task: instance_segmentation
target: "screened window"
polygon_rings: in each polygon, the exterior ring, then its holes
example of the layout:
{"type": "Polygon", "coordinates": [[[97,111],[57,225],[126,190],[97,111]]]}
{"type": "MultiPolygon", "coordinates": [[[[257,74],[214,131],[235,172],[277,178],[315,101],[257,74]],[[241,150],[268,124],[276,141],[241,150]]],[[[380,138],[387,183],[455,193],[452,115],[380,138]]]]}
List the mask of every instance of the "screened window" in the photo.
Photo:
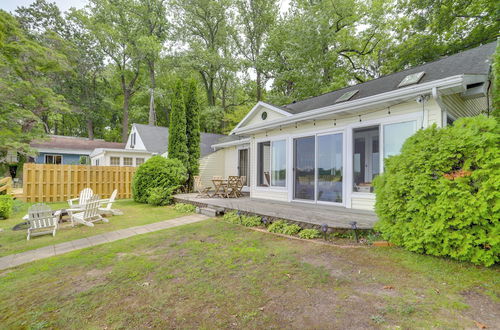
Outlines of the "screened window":
{"type": "Polygon", "coordinates": [[[120,157],[110,157],[110,165],[113,166],[119,166],[120,164],[120,157]]]}
{"type": "Polygon", "coordinates": [[[384,125],[384,158],[385,158],[399,154],[402,146],[406,139],[413,135],[415,133],[417,124],[416,121],[407,121],[409,122],[404,122],[392,124],[384,125]]]}
{"type": "Polygon", "coordinates": [[[271,145],[271,185],[274,186],[286,187],[286,140],[281,140],[279,141],[273,141],[271,145]]]}
{"type": "Polygon", "coordinates": [[[131,134],[131,142],[130,147],[133,148],[135,147],[136,141],[136,134],[135,132],[131,134]]]}
{"type": "Polygon", "coordinates": [[[133,158],[129,157],[124,157],[123,160],[123,165],[126,166],[132,166],[133,164],[133,158]]]}
{"type": "Polygon", "coordinates": [[[45,155],[45,164],[62,164],[62,156],[60,155],[45,155]]]}
{"type": "Polygon", "coordinates": [[[144,158],[136,158],[136,166],[138,166],[144,163],[144,158]]]}

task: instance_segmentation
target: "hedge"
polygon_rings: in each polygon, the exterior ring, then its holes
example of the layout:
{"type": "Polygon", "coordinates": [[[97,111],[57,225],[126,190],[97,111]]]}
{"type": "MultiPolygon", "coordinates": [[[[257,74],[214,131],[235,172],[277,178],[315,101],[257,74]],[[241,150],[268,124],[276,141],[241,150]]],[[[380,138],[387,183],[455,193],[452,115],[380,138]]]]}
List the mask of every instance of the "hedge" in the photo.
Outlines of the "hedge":
{"type": "Polygon", "coordinates": [[[438,256],[448,256],[454,259],[489,266],[499,262],[500,246],[500,138],[499,126],[495,119],[482,116],[471,118],[458,119],[452,126],[440,129],[435,126],[419,131],[405,142],[399,155],[388,158],[385,163],[385,172],[374,180],[376,199],[375,209],[380,221],[376,223],[376,227],[385,239],[410,251],[438,256]]]}

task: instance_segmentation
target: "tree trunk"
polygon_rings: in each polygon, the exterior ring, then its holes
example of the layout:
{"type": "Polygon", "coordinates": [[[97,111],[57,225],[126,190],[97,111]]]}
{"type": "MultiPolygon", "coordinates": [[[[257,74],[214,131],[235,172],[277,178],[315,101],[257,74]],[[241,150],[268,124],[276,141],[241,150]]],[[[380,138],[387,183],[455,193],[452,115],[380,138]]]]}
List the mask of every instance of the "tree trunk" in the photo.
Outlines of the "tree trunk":
{"type": "Polygon", "coordinates": [[[94,138],[94,128],[93,121],[91,119],[87,119],[87,126],[88,138],[91,140],[95,139],[94,138]]]}
{"type": "Polygon", "coordinates": [[[123,110],[122,131],[122,143],[126,143],[128,139],[128,126],[129,104],[130,94],[129,90],[125,90],[124,93],[123,110]]]}
{"type": "Polygon", "coordinates": [[[256,72],[256,97],[257,101],[261,101],[262,99],[262,95],[261,78],[261,73],[258,69],[256,72]]]}
{"type": "Polygon", "coordinates": [[[150,80],[150,97],[149,118],[149,125],[156,125],[156,116],[154,98],[154,93],[156,85],[155,83],[155,79],[154,62],[152,61],[148,61],[150,80]]]}

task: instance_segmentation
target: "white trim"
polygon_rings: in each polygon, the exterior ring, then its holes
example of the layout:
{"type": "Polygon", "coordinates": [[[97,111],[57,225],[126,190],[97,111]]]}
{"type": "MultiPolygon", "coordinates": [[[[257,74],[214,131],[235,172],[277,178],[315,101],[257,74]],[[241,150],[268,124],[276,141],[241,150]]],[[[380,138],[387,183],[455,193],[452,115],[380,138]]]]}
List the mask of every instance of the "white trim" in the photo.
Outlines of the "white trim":
{"type": "Polygon", "coordinates": [[[236,126],[230,133],[229,135],[231,135],[243,125],[258,109],[261,106],[268,109],[288,117],[293,115],[292,114],[277,107],[262,101],[259,101],[236,126]]]}
{"type": "Polygon", "coordinates": [[[37,150],[38,153],[52,153],[65,154],[84,155],[89,155],[91,154],[93,150],[70,149],[66,149],[60,148],[62,149],[54,148],[42,148],[34,147],[33,149],[37,150]]]}
{"type": "Polygon", "coordinates": [[[352,112],[356,112],[368,108],[372,109],[382,105],[387,102],[394,101],[403,98],[410,99],[423,94],[431,94],[434,87],[447,88],[449,89],[454,88],[466,89],[464,83],[466,75],[458,75],[442,79],[416,85],[409,86],[388,92],[371,96],[356,100],[341,103],[327,106],[322,108],[315,109],[284,118],[275,119],[267,123],[259,124],[241,128],[238,125],[230,134],[246,134],[277,127],[284,125],[291,124],[306,120],[316,119],[347,111],[352,112]]]}
{"type": "Polygon", "coordinates": [[[250,142],[250,138],[246,138],[244,139],[236,140],[232,141],[215,144],[211,145],[211,146],[214,150],[221,149],[228,147],[241,145],[246,144],[247,144],[250,142]]]}

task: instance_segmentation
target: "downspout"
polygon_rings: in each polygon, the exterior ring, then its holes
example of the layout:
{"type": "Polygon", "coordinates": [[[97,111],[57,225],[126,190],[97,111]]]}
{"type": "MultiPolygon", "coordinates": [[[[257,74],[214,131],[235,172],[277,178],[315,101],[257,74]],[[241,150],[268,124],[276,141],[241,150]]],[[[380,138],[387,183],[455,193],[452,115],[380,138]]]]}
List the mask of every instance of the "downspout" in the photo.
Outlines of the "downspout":
{"type": "Polygon", "coordinates": [[[440,96],[437,87],[433,87],[432,90],[432,96],[435,100],[436,102],[439,106],[442,112],[441,117],[441,127],[445,127],[447,114],[447,110],[446,106],[443,101],[441,95],[440,96]]]}

